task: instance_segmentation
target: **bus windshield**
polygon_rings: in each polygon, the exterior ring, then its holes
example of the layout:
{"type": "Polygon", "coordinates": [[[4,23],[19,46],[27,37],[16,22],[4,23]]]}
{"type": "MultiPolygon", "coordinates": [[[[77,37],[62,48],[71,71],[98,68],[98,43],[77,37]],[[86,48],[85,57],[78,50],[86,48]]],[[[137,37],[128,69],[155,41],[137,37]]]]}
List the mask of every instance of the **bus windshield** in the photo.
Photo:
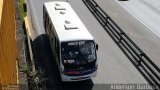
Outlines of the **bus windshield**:
{"type": "Polygon", "coordinates": [[[96,50],[95,45],[93,41],[76,41],[72,42],[72,41],[70,42],[63,42],[61,45],[62,60],[63,64],[70,65],[82,65],[90,63],[95,61],[96,59],[96,50]]]}

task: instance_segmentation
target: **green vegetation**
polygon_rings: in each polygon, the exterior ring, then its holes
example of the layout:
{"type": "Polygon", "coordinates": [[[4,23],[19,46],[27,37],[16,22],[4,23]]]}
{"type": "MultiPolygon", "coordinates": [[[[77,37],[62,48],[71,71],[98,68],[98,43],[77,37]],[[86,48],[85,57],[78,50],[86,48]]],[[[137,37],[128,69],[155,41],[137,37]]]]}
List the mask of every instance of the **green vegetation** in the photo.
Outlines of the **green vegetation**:
{"type": "Polygon", "coordinates": [[[44,73],[42,70],[38,70],[30,72],[29,77],[29,82],[30,90],[47,90],[46,84],[48,80],[49,79],[45,78],[44,73]]]}
{"type": "Polygon", "coordinates": [[[28,82],[30,90],[47,90],[45,84],[44,83],[46,82],[47,78],[44,77],[44,72],[43,72],[40,70],[35,70],[34,72],[32,65],[33,64],[30,57],[29,49],[28,42],[27,33],[25,29],[25,26],[23,26],[24,32],[24,39],[25,51],[26,63],[26,67],[24,71],[27,75],[28,79],[28,82]]]}
{"type": "MultiPolygon", "coordinates": [[[[24,12],[24,7],[23,6],[24,0],[19,0],[19,4],[21,16],[23,18],[26,16],[26,12],[24,12]]],[[[23,20],[24,20],[25,19],[23,19],[23,20]]]]}
{"type": "Polygon", "coordinates": [[[27,74],[27,76],[29,87],[30,90],[47,90],[46,85],[48,79],[44,76],[44,71],[40,70],[41,69],[35,70],[33,70],[32,64],[33,64],[31,59],[30,56],[29,48],[28,43],[27,33],[25,29],[25,24],[24,17],[26,16],[26,12],[24,12],[24,5],[23,7],[24,0],[19,0],[20,15],[23,23],[22,26],[23,24],[22,29],[22,31],[24,35],[24,44],[25,48],[24,46],[25,50],[26,63],[25,67],[24,65],[20,66],[20,67],[22,71],[20,72],[23,72],[27,74]]]}

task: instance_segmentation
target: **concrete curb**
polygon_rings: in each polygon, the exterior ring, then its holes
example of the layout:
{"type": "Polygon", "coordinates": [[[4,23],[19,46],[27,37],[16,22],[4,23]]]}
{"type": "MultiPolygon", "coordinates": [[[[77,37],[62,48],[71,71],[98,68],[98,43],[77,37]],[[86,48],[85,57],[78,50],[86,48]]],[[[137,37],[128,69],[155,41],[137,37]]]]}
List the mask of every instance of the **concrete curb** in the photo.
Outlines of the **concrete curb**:
{"type": "Polygon", "coordinates": [[[27,37],[29,49],[30,57],[31,62],[32,66],[32,70],[35,71],[35,66],[34,59],[33,55],[31,42],[30,33],[30,28],[29,23],[27,15],[26,17],[24,17],[25,22],[25,26],[27,37]]]}

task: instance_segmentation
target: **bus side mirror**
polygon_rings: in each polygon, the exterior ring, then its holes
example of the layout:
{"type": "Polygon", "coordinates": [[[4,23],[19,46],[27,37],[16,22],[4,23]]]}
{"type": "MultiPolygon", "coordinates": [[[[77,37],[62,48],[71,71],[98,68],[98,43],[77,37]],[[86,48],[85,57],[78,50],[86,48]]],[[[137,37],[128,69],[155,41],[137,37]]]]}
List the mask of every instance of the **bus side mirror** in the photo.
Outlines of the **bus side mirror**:
{"type": "Polygon", "coordinates": [[[96,50],[98,50],[98,44],[97,43],[95,44],[96,50]]]}

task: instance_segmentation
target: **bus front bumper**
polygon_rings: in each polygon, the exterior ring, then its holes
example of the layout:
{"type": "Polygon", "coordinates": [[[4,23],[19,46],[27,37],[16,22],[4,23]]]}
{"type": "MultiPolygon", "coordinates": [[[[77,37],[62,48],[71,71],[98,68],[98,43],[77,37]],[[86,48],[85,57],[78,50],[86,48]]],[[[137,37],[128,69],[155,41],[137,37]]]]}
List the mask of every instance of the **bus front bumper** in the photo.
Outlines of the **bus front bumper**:
{"type": "Polygon", "coordinates": [[[79,81],[87,80],[92,78],[96,76],[97,75],[97,71],[96,71],[92,73],[87,75],[79,76],[69,76],[62,74],[61,75],[61,80],[65,82],[79,81]]]}

